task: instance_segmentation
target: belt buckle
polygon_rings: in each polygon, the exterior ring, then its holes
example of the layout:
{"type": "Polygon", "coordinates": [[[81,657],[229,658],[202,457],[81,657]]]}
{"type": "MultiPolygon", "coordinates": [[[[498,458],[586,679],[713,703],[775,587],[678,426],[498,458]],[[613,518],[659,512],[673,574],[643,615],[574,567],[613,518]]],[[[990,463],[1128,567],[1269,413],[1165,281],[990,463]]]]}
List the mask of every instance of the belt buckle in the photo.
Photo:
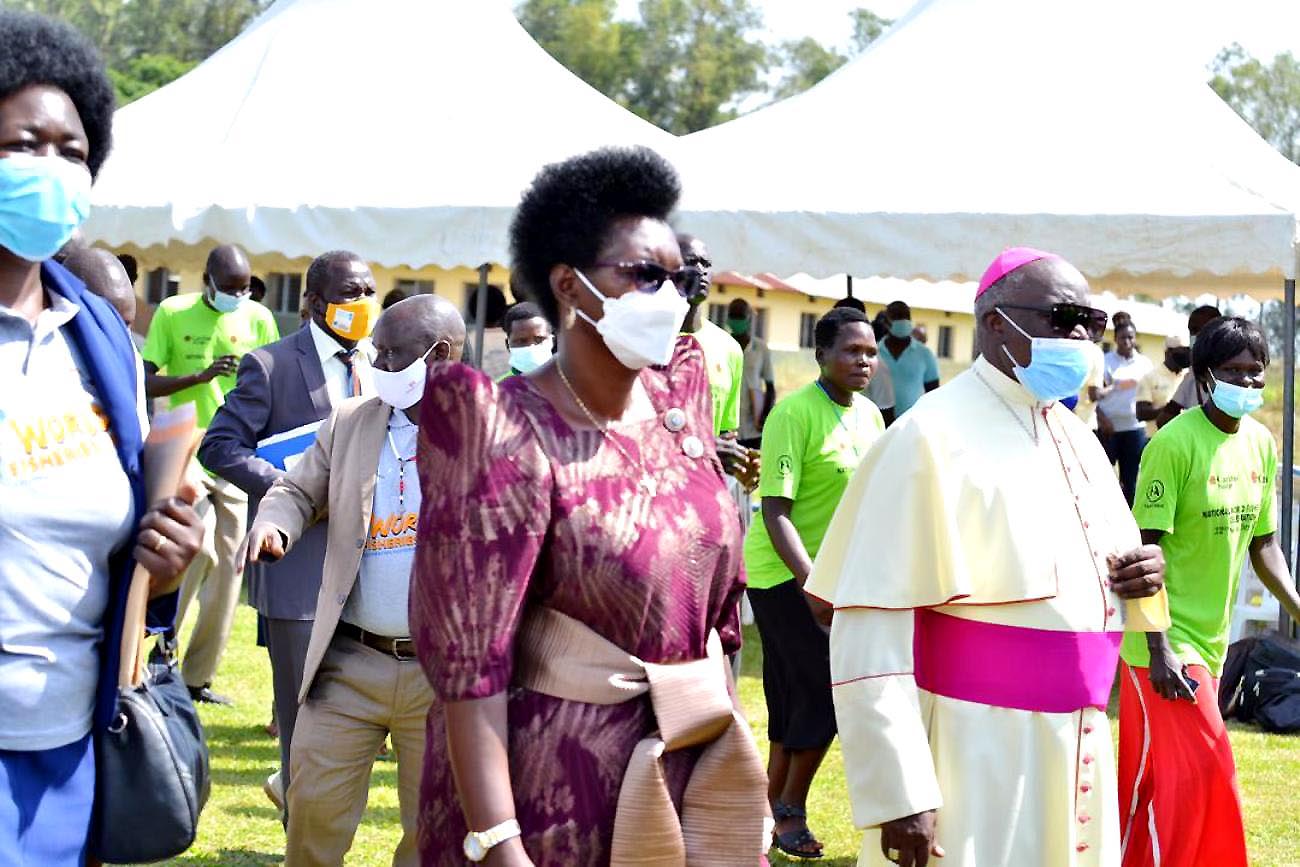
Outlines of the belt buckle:
{"type": "Polygon", "coordinates": [[[414,652],[413,643],[410,639],[393,639],[391,649],[391,655],[398,661],[412,661],[417,658],[414,652]],[[410,652],[405,652],[401,649],[402,645],[407,645],[411,647],[410,652]]]}

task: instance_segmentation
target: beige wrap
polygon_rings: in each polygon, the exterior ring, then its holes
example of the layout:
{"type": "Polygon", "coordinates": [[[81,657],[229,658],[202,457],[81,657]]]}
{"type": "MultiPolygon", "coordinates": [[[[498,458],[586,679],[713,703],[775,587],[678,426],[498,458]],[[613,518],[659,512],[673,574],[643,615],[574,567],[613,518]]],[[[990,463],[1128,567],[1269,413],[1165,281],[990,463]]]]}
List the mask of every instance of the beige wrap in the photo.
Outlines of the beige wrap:
{"type": "Polygon", "coordinates": [[[628,865],[714,865],[722,867],[757,863],[767,846],[769,808],[766,799],[766,776],[749,725],[734,707],[728,685],[728,672],[717,633],[711,631],[705,659],[675,664],[648,664],[626,653],[582,623],[552,609],[539,608],[527,615],[520,629],[516,651],[515,685],[558,698],[592,704],[616,704],[649,694],[659,731],[636,744],[623,779],[616,812],[610,863],[613,867],[628,865]],[[672,803],[659,759],[665,751],[704,745],[684,792],[681,819],[672,803]]]}

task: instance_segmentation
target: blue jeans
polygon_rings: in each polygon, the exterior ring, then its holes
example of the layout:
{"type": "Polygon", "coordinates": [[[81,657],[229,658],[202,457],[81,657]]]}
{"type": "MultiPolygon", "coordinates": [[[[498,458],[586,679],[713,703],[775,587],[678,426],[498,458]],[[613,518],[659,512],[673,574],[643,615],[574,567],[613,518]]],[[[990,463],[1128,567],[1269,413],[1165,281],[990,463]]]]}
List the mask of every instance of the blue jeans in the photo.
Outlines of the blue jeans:
{"type": "Polygon", "coordinates": [[[1098,434],[1111,465],[1118,463],[1121,488],[1130,507],[1133,505],[1141,455],[1147,441],[1145,430],[1141,428],[1132,431],[1115,432],[1105,436],[1098,434]]]}
{"type": "Polygon", "coordinates": [[[36,751],[0,750],[0,863],[6,867],[80,867],[84,865],[95,790],[94,750],[89,734],[76,742],[52,749],[36,751]]]}

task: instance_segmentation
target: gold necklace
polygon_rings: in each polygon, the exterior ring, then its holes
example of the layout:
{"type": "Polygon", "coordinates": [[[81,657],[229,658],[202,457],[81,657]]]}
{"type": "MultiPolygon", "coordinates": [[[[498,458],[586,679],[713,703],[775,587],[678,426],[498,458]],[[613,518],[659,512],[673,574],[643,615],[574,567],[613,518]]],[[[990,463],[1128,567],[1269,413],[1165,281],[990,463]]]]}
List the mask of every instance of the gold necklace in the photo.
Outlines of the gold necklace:
{"type": "Polygon", "coordinates": [[[644,491],[648,498],[653,499],[657,492],[657,482],[642,459],[635,459],[610,435],[607,424],[603,426],[598,422],[596,417],[579,396],[569,380],[561,363],[557,360],[555,367],[563,383],[575,402],[606,441],[610,443],[629,463],[640,468],[642,474],[637,486],[644,491]]]}

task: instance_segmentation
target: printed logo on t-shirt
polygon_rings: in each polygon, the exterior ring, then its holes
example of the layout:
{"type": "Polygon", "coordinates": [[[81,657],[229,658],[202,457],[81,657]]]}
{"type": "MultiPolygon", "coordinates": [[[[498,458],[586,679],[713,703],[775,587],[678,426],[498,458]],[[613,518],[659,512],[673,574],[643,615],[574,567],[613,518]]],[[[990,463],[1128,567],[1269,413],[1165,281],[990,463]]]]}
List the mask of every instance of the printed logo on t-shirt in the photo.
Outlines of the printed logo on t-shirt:
{"type": "Polygon", "coordinates": [[[787,477],[791,475],[793,471],[793,462],[791,456],[787,455],[780,455],[777,461],[779,474],[783,477],[787,477]]]}
{"type": "Polygon", "coordinates": [[[414,512],[394,513],[387,516],[372,516],[369,535],[364,554],[380,554],[410,548],[415,545],[418,520],[418,514],[414,512]]]}
{"type": "Polygon", "coordinates": [[[1145,493],[1146,500],[1149,505],[1157,505],[1163,500],[1165,493],[1165,487],[1162,481],[1158,480],[1153,480],[1148,486],[1145,493]]]}
{"type": "Polygon", "coordinates": [[[1208,479],[1208,484],[1221,490],[1227,490],[1234,486],[1242,478],[1237,474],[1225,475],[1217,475],[1211,474],[1208,479]]]}
{"type": "Polygon", "coordinates": [[[23,481],[85,461],[113,448],[107,417],[97,405],[88,403],[59,413],[25,411],[7,414],[0,410],[0,479],[9,482],[23,481]]]}

